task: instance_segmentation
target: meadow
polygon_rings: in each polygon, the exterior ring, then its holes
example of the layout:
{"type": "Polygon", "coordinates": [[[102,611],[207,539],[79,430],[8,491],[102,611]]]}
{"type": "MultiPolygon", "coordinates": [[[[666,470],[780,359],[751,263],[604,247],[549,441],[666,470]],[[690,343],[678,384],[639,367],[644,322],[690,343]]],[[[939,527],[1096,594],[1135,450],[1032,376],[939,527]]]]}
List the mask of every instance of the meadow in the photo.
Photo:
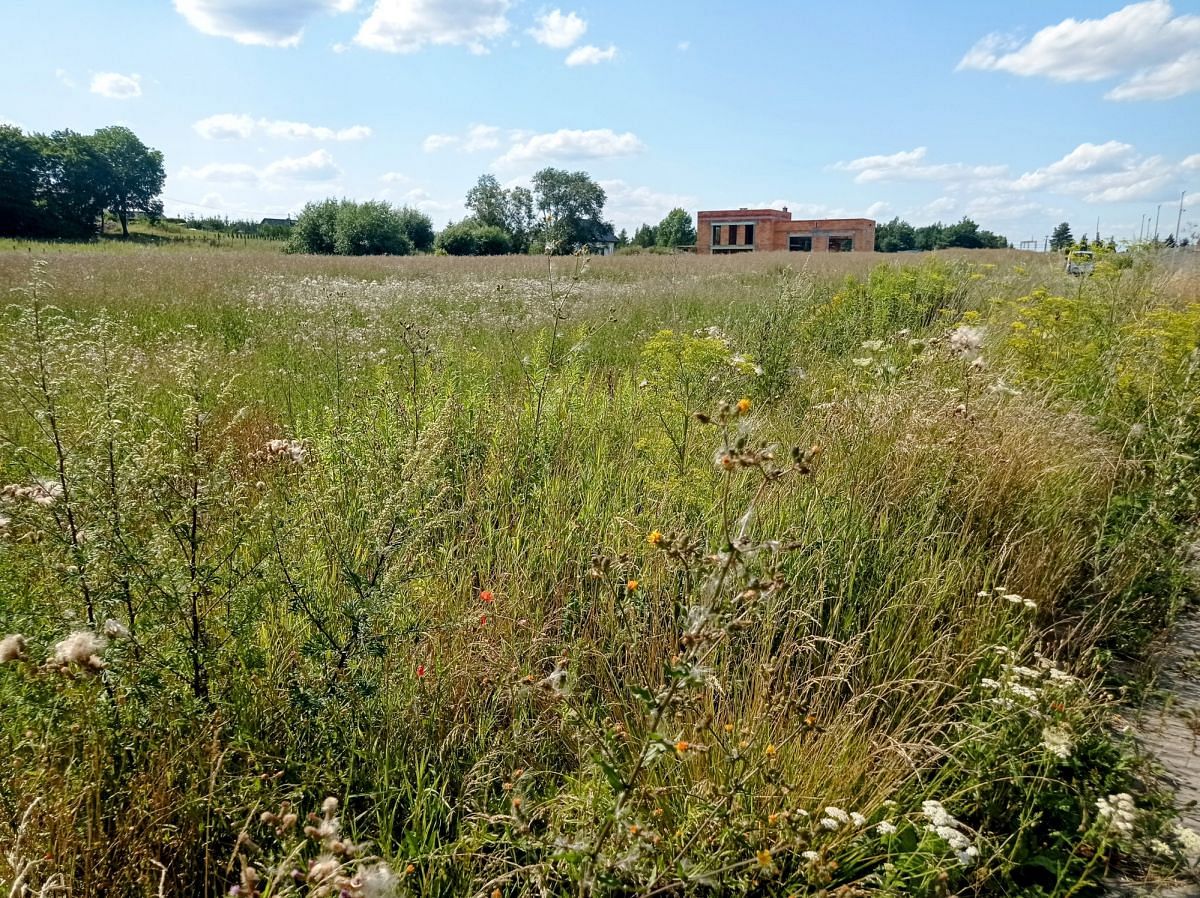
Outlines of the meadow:
{"type": "Polygon", "coordinates": [[[1154,882],[1196,877],[1200,836],[1177,822],[1169,794],[1113,717],[1136,697],[1156,641],[1194,595],[1200,509],[1200,269],[1190,256],[1137,251],[1104,257],[1090,279],[1067,278],[1057,257],[996,250],[897,256],[314,258],[254,247],[88,248],[8,245],[0,249],[0,488],[0,805],[0,878],[9,895],[320,896],[1093,895],[1114,875],[1154,882]]]}

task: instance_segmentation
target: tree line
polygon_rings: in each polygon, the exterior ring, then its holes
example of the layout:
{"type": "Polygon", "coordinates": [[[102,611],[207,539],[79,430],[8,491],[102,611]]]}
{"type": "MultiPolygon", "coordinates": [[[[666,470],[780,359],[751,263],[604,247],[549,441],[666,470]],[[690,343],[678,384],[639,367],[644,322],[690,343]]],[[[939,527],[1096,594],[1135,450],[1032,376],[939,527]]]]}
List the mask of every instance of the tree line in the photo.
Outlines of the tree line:
{"type": "Polygon", "coordinates": [[[955,224],[948,225],[938,222],[922,227],[916,227],[896,217],[889,222],[877,226],[875,234],[875,252],[925,251],[952,248],[1008,248],[1010,244],[1005,237],[980,228],[972,219],[965,217],[955,224]]]}
{"type": "Polygon", "coordinates": [[[119,125],[100,129],[89,135],[63,129],[49,134],[27,134],[13,125],[0,126],[0,235],[26,237],[91,237],[98,233],[106,211],[118,219],[126,236],[130,217],[140,213],[156,219],[162,215],[160,196],[165,178],[162,152],[147,147],[130,129],[119,125]]]}

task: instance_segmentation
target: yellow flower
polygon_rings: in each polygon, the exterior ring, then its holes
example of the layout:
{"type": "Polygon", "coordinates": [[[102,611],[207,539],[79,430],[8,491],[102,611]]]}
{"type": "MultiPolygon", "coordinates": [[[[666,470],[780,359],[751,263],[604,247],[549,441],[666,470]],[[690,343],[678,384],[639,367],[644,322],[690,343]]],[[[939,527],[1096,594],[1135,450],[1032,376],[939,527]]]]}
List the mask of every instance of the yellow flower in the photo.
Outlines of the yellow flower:
{"type": "Polygon", "coordinates": [[[774,744],[769,744],[765,750],[766,754],[771,757],[775,756],[776,752],[776,748],[774,744]]]}
{"type": "Polygon", "coordinates": [[[770,851],[766,849],[761,849],[756,854],[756,859],[760,867],[765,870],[771,869],[773,862],[772,856],[770,851]]]}
{"type": "Polygon", "coordinates": [[[663,541],[663,533],[656,529],[651,531],[647,537],[647,542],[654,546],[659,546],[663,541]]]}
{"type": "Polygon", "coordinates": [[[750,399],[746,398],[742,398],[738,402],[736,406],[738,414],[745,415],[750,409],[752,404],[750,399]]]}
{"type": "Polygon", "coordinates": [[[689,742],[681,740],[676,743],[675,747],[676,751],[680,754],[685,754],[689,747],[689,742]]]}
{"type": "Polygon", "coordinates": [[[628,591],[633,592],[637,590],[639,586],[639,581],[636,579],[632,579],[627,582],[627,587],[628,591]]]}

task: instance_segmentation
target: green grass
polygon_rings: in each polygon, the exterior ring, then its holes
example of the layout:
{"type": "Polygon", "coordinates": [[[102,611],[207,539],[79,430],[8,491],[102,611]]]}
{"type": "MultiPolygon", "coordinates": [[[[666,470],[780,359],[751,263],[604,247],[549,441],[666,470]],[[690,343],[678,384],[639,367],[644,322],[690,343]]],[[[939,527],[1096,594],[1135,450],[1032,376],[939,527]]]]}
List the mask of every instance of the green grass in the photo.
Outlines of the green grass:
{"type": "Polygon", "coordinates": [[[1113,656],[1137,657],[1188,594],[1177,549],[1197,524],[1196,271],[1164,268],[1150,256],[1077,283],[1042,256],[1009,252],[938,254],[908,266],[875,257],[625,257],[606,259],[316,259],[261,250],[187,252],[108,246],[0,252],[0,281],[19,290],[0,322],[0,484],[10,484],[0,539],[0,632],[25,634],[24,658],[0,665],[0,752],[0,880],[81,894],[179,894],[384,894],[378,884],[409,895],[708,894],[1057,895],[1094,894],[1105,871],[1186,873],[1165,796],[1143,785],[1134,748],[1111,733],[1105,689],[1113,656]],[[99,671],[57,643],[112,620],[131,633],[109,638],[99,671]],[[1131,791],[1140,813],[1129,833],[1096,813],[1098,799],[1131,791]],[[340,800],[338,837],[319,814],[300,831],[327,795],[340,800]],[[930,833],[932,799],[959,821],[930,833]],[[57,484],[54,498],[27,488],[40,477],[57,484]],[[1068,758],[1048,750],[1065,733],[1068,758]]]}

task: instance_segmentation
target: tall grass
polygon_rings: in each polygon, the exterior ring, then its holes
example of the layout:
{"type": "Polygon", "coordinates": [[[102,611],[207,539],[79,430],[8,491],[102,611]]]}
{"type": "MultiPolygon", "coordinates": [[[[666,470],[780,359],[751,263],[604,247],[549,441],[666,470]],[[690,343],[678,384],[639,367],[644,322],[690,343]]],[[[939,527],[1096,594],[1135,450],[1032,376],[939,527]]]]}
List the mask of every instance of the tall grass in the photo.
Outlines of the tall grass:
{"type": "Polygon", "coordinates": [[[1033,255],[940,256],[912,266],[814,258],[797,270],[778,259],[319,260],[262,253],[169,255],[147,251],[53,257],[44,269],[5,253],[0,272],[18,291],[3,319],[0,445],[0,634],[23,634],[1,666],[0,869],[12,893],[135,894],[639,894],[1084,894],[1114,865],[1144,871],[1155,839],[1159,872],[1184,870],[1189,836],[1172,834],[1164,797],[1139,785],[1133,748],[1107,729],[1109,658],[1137,654],[1187,594],[1176,548],[1196,522],[1196,277],[1147,259],[1070,282],[1033,255]],[[1136,827],[1096,804],[1136,792],[1136,827]]]}

